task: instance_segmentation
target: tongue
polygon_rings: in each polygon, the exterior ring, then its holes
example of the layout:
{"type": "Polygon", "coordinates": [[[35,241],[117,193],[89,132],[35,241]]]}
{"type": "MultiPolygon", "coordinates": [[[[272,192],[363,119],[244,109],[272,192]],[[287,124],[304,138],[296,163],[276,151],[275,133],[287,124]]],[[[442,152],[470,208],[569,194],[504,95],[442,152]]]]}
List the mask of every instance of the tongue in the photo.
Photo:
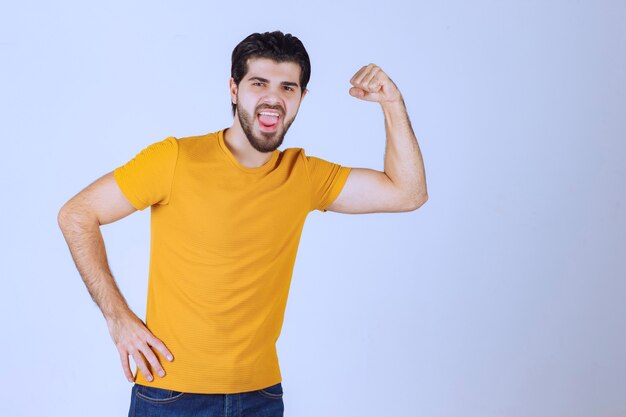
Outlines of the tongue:
{"type": "Polygon", "coordinates": [[[275,125],[278,119],[279,118],[271,116],[265,115],[259,115],[259,120],[263,125],[267,126],[271,126],[275,125]]]}

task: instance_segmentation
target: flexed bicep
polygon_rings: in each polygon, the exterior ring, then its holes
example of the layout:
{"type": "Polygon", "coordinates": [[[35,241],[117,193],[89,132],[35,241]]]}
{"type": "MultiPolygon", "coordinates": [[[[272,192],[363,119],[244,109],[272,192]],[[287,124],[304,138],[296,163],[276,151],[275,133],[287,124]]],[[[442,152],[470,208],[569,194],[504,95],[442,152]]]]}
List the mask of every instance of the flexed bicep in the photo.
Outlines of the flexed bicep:
{"type": "Polygon", "coordinates": [[[351,168],[350,173],[340,193],[327,210],[340,213],[357,214],[384,212],[401,212],[412,211],[417,208],[406,194],[390,180],[390,178],[383,172],[367,168],[351,168]]]}

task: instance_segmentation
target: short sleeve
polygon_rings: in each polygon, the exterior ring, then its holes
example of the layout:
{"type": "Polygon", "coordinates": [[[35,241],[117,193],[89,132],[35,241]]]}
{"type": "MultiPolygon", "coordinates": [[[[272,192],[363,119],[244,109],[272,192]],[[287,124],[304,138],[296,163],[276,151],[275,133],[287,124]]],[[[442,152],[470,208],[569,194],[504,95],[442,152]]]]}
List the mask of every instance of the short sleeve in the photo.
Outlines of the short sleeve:
{"type": "Polygon", "coordinates": [[[310,180],[311,192],[311,206],[310,210],[318,210],[323,212],[327,212],[327,209],[339,195],[344,186],[350,172],[351,168],[340,165],[317,157],[304,155],[310,180]]]}
{"type": "Polygon", "coordinates": [[[172,183],[178,155],[178,143],[176,138],[169,137],[161,141],[153,143],[142,150],[132,159],[114,170],[114,177],[123,193],[132,205],[139,211],[155,204],[168,204],[170,196],[172,183]]]}

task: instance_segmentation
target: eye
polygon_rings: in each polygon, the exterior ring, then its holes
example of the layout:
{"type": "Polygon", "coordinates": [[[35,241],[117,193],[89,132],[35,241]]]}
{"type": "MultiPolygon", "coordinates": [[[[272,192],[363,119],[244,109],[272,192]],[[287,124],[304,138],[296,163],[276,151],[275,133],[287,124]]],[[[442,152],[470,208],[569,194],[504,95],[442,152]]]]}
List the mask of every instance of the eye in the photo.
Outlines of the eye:
{"type": "Polygon", "coordinates": [[[259,82],[253,82],[253,85],[258,86],[256,85],[260,86],[264,84],[265,83],[259,82]]]}
{"type": "Polygon", "coordinates": [[[294,88],[289,86],[285,86],[285,89],[287,89],[287,91],[294,91],[294,88]]]}

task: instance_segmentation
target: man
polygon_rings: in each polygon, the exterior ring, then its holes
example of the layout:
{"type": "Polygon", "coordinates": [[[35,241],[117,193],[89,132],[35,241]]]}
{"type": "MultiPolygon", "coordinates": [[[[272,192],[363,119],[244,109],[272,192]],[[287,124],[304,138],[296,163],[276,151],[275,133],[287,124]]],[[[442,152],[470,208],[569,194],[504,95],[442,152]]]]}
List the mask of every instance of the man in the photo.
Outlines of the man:
{"type": "Polygon", "coordinates": [[[283,416],[281,376],[275,346],[280,333],[299,239],[307,214],[314,210],[348,213],[398,212],[416,210],[428,199],[422,157],[398,88],[378,66],[370,64],[359,69],[352,78],[349,94],[358,99],[379,103],[384,113],[387,139],[384,172],[363,168],[349,168],[307,155],[302,148],[278,149],[296,116],[310,77],[309,56],[298,38],[278,31],[248,35],[233,51],[230,86],[234,118],[233,126],[210,134],[177,139],[173,137],[151,144],[129,161],[91,184],[61,207],[58,220],[77,267],[91,295],[101,309],[120,356],[123,371],[133,386],[129,415],[208,415],[283,416]],[[146,324],[128,308],[108,267],[100,226],[151,206],[151,247],[146,324]],[[136,380],[129,367],[129,354],[137,366],[136,380]]]}

